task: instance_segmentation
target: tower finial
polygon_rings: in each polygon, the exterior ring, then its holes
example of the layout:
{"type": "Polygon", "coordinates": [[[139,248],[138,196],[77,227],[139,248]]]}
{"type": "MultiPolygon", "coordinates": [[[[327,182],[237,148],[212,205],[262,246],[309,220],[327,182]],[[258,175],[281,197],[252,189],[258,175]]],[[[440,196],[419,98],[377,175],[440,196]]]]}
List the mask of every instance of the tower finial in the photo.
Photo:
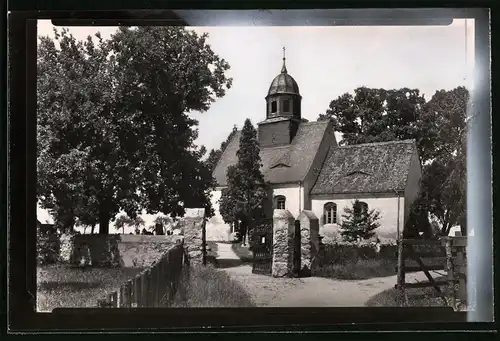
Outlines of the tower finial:
{"type": "Polygon", "coordinates": [[[281,73],[287,73],[286,64],[285,65],[286,58],[286,54],[285,56],[286,49],[284,45],[283,47],[283,64],[282,68],[281,73]]]}

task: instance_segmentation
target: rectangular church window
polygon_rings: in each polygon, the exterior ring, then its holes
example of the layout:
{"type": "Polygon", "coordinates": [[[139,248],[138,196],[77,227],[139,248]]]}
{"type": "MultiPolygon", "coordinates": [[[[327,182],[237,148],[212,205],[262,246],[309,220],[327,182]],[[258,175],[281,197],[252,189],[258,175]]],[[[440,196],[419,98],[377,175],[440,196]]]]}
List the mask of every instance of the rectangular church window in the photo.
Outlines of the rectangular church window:
{"type": "Polygon", "coordinates": [[[277,103],[276,101],[272,101],[271,104],[271,113],[276,113],[277,111],[277,103]]]}

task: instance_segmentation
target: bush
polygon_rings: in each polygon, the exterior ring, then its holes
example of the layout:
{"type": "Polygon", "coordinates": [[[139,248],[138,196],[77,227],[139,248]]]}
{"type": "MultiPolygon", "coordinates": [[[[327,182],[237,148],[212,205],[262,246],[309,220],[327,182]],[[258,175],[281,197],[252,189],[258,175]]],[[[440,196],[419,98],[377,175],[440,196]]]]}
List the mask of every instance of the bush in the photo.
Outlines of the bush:
{"type": "Polygon", "coordinates": [[[327,239],[323,239],[320,249],[320,265],[313,275],[323,277],[341,279],[366,279],[376,277],[382,277],[396,275],[395,268],[397,264],[397,245],[391,240],[378,240],[378,243],[373,240],[345,241],[340,237],[327,239]]]}
{"type": "Polygon", "coordinates": [[[360,260],[370,260],[368,259],[378,260],[383,259],[392,261],[396,259],[397,245],[393,242],[389,240],[384,240],[379,243],[368,240],[363,240],[354,242],[350,242],[338,240],[328,240],[325,242],[324,238],[321,250],[320,257],[322,265],[337,264],[343,264],[348,261],[353,262],[360,260]]]}
{"type": "Polygon", "coordinates": [[[358,261],[349,260],[342,263],[332,263],[319,267],[313,274],[314,276],[346,280],[360,280],[378,277],[384,277],[396,275],[395,268],[397,264],[395,260],[377,259],[370,259],[368,260],[356,260],[358,261]]]}
{"type": "Polygon", "coordinates": [[[55,229],[46,229],[42,230],[39,225],[37,227],[37,262],[39,265],[50,264],[56,263],[58,261],[60,246],[59,237],[55,229]]]}
{"type": "Polygon", "coordinates": [[[243,287],[238,283],[231,279],[229,275],[225,272],[216,270],[213,266],[210,265],[205,267],[201,266],[193,266],[184,272],[181,286],[173,303],[173,307],[254,307],[255,305],[243,287]]]}

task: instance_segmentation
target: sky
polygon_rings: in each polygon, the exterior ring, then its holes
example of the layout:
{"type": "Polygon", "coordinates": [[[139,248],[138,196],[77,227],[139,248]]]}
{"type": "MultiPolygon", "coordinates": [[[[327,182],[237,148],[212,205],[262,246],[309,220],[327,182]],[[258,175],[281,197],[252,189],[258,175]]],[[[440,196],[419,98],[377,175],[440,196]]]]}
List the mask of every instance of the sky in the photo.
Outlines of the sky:
{"type": "MultiPolygon", "coordinates": [[[[419,89],[428,100],[437,90],[449,90],[461,85],[471,88],[474,65],[474,19],[460,19],[447,26],[276,26],[260,27],[248,26],[190,27],[196,32],[209,34],[208,42],[216,54],[227,60],[231,67],[228,74],[233,80],[233,86],[204,113],[192,113],[193,117],[199,121],[199,135],[197,143],[210,149],[219,147],[236,124],[240,129],[247,117],[255,124],[265,119],[265,99],[270,83],[281,71],[283,52],[282,47],[286,46],[286,61],[288,72],[298,83],[302,97],[302,116],[311,121],[326,111],[331,100],[360,86],[389,89],[405,87],[419,89]]],[[[69,31],[80,41],[99,31],[105,40],[116,31],[117,27],[69,27],[69,31]]],[[[48,20],[38,20],[38,36],[53,36],[53,24],[48,20]]]]}

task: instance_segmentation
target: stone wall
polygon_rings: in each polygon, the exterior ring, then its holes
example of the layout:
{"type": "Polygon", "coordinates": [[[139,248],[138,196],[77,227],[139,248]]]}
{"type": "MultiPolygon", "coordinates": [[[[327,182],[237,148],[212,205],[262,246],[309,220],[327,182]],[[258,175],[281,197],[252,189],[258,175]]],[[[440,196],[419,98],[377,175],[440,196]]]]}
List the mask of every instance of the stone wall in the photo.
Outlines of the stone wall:
{"type": "Polygon", "coordinates": [[[202,248],[203,244],[205,238],[204,233],[206,221],[205,218],[205,209],[194,209],[187,209],[184,218],[185,223],[184,230],[184,246],[185,250],[188,255],[189,259],[192,264],[201,264],[203,260],[203,252],[202,248]]]}
{"type": "Polygon", "coordinates": [[[285,277],[293,275],[293,267],[294,237],[295,224],[294,226],[295,219],[288,210],[281,210],[275,209],[273,216],[273,247],[272,270],[272,277],[285,277]]]}
{"type": "Polygon", "coordinates": [[[95,234],[89,235],[71,235],[65,234],[61,236],[61,245],[60,260],[64,263],[76,266],[115,267],[132,267],[143,268],[149,266],[156,261],[175,244],[181,242],[183,238],[182,236],[148,235],[118,235],[120,234],[106,235],[95,234]]]}

